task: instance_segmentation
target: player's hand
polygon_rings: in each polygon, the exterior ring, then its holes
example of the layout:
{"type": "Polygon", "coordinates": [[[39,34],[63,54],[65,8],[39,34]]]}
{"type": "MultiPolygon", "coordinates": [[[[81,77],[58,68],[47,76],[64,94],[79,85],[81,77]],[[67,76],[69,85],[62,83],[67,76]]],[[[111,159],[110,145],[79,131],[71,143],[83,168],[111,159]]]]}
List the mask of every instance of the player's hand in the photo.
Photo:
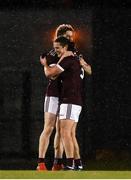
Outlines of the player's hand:
{"type": "Polygon", "coordinates": [[[47,62],[46,57],[42,58],[42,56],[40,56],[40,61],[41,65],[45,66],[47,62]]]}
{"type": "Polygon", "coordinates": [[[87,63],[86,62],[83,58],[80,58],[80,64],[84,70],[88,75],[91,75],[92,73],[91,66],[87,63]]]}
{"type": "Polygon", "coordinates": [[[86,65],[88,64],[86,62],[81,56],[80,60],[80,64],[81,66],[86,65]]]}

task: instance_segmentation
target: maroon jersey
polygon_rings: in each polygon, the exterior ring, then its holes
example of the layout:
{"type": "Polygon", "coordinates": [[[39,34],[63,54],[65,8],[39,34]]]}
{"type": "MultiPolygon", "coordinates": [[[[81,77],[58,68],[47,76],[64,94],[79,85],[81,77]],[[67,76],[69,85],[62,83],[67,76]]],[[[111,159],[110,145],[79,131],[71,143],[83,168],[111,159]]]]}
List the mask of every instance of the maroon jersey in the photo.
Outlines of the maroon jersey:
{"type": "Polygon", "coordinates": [[[81,70],[80,64],[79,61],[77,61],[75,56],[68,56],[70,57],[65,57],[59,64],[63,70],[63,71],[60,76],[61,78],[62,87],[61,90],[60,102],[63,103],[71,104],[82,105],[82,97],[81,93],[82,91],[81,87],[82,88],[81,84],[82,80],[80,76],[81,70]]]}
{"type": "MultiPolygon", "coordinates": [[[[60,97],[59,96],[59,92],[60,86],[59,88],[60,83],[59,82],[59,78],[58,78],[54,80],[49,79],[49,82],[47,86],[46,92],[46,96],[60,97]]],[[[51,50],[46,56],[47,62],[47,64],[51,66],[52,64],[56,64],[57,63],[59,59],[56,54],[55,51],[51,50]]]]}

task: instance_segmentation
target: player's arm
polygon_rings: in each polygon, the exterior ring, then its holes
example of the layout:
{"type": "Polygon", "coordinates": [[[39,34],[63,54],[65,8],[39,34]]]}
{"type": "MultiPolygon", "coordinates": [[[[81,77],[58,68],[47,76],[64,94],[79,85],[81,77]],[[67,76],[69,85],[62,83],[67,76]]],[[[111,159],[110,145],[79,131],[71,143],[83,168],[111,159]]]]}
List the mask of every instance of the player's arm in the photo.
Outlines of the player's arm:
{"type": "Polygon", "coordinates": [[[81,56],[80,60],[80,64],[84,70],[88,75],[91,75],[92,73],[91,66],[85,62],[83,58],[81,56]]]}
{"type": "Polygon", "coordinates": [[[57,65],[56,65],[52,67],[48,66],[47,63],[46,58],[44,58],[40,57],[40,61],[43,66],[44,66],[44,70],[46,77],[50,78],[53,77],[57,76],[63,72],[64,70],[61,66],[57,65]]]}

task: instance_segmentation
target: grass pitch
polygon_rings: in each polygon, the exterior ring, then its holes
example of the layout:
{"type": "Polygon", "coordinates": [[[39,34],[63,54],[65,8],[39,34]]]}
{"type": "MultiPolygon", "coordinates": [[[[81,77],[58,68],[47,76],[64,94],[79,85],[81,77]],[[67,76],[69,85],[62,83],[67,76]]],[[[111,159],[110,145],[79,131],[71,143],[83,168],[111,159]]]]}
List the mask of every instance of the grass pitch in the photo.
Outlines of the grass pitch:
{"type": "Polygon", "coordinates": [[[55,172],[51,171],[43,172],[32,171],[22,170],[23,171],[19,170],[16,171],[12,170],[1,170],[0,173],[0,179],[131,179],[131,171],[83,171],[79,172],[75,171],[63,171],[55,172]]]}

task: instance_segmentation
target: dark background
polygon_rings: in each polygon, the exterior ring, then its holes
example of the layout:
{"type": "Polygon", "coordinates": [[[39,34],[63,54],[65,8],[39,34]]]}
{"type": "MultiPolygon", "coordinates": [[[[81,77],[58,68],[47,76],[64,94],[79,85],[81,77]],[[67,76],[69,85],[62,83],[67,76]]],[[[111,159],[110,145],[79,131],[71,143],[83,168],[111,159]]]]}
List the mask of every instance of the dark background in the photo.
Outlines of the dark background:
{"type": "MultiPolygon", "coordinates": [[[[110,3],[102,1],[75,1],[71,0],[55,1],[40,0],[28,1],[8,1],[1,2],[0,15],[0,169],[35,169],[37,164],[38,148],[39,137],[43,127],[43,109],[44,93],[48,82],[43,74],[42,68],[39,62],[39,57],[42,52],[48,52],[52,47],[52,40],[54,33],[56,27],[61,24],[66,23],[72,24],[78,34],[77,39],[77,46],[79,50],[84,56],[87,61],[92,67],[92,77],[85,76],[84,82],[85,86],[85,101],[78,126],[78,131],[77,133],[81,151],[81,155],[88,169],[97,168],[97,162],[103,160],[106,162],[126,160],[131,160],[131,97],[129,81],[130,61],[130,50],[131,45],[129,37],[130,23],[130,10],[131,10],[129,1],[111,1],[110,3]],[[94,166],[90,168],[90,161],[94,162],[94,166]]],[[[47,161],[50,167],[53,160],[53,134],[51,138],[51,142],[47,154],[47,161]]],[[[129,163],[126,168],[131,169],[129,163]]]]}

